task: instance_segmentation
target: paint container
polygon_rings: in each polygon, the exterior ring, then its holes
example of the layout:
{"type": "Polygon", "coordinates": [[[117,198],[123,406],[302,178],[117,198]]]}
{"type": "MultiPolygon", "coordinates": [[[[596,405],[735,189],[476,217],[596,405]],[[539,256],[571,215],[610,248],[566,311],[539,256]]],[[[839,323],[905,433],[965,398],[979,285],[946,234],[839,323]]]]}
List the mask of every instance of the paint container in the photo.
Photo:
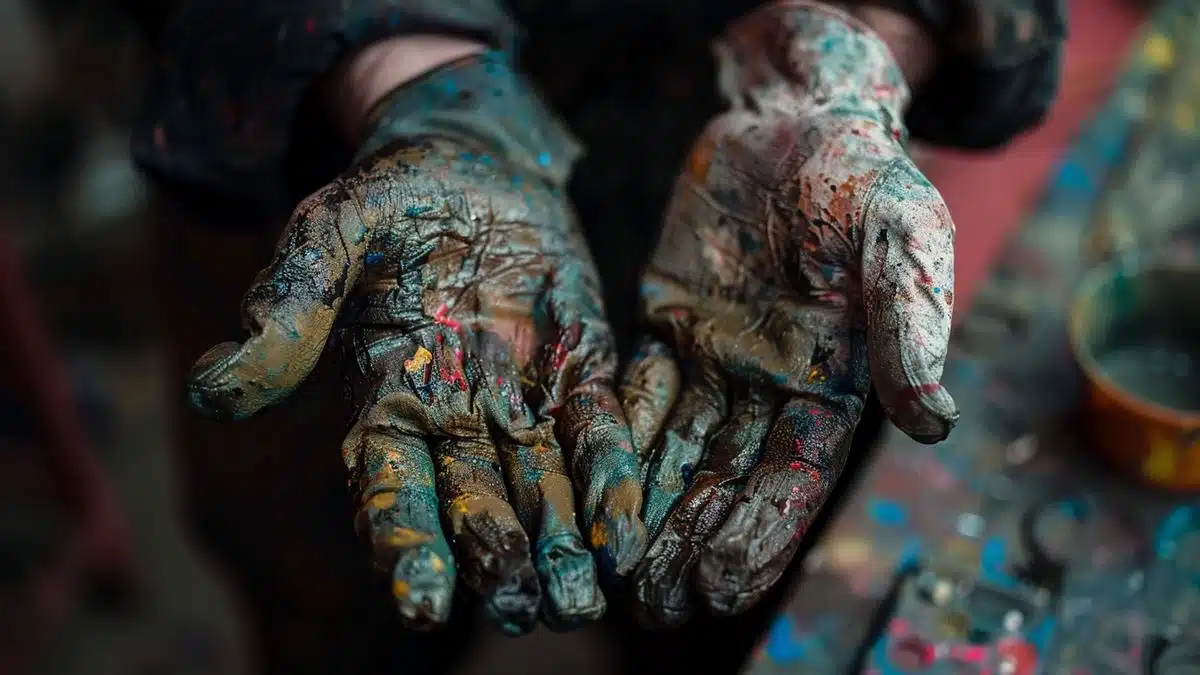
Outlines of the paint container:
{"type": "Polygon", "coordinates": [[[1127,262],[1112,262],[1093,269],[1084,278],[1069,314],[1069,335],[1073,352],[1085,376],[1084,421],[1092,446],[1112,460],[1126,474],[1148,484],[1176,491],[1200,491],[1200,266],[1162,261],[1135,265],[1127,262]]]}

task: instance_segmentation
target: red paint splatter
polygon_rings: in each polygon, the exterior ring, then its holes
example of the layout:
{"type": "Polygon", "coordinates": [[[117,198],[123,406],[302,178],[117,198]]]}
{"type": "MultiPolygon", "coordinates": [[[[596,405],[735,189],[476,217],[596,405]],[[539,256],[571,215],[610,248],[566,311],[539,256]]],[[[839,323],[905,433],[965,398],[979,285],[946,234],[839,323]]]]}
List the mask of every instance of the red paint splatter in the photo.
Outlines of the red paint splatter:
{"type": "Polygon", "coordinates": [[[456,331],[461,331],[463,326],[457,321],[449,318],[449,308],[444,303],[437,311],[433,317],[436,324],[450,328],[456,331]]]}
{"type": "Polygon", "coordinates": [[[997,645],[997,652],[1004,658],[1010,661],[1015,667],[1013,671],[1013,675],[1032,675],[1037,671],[1038,659],[1038,651],[1033,645],[1018,638],[1004,638],[997,645]]]}
{"type": "Polygon", "coordinates": [[[310,34],[314,32],[315,28],[315,20],[311,17],[306,19],[305,26],[305,31],[310,34]]]}
{"type": "Polygon", "coordinates": [[[950,649],[950,658],[961,662],[970,663],[981,663],[987,658],[987,650],[985,647],[976,645],[956,645],[950,649]]]}
{"type": "Polygon", "coordinates": [[[941,383],[932,383],[920,384],[903,388],[897,395],[898,403],[905,404],[918,401],[922,397],[928,395],[933,395],[941,389],[941,383]]]}
{"type": "Polygon", "coordinates": [[[560,342],[550,347],[550,364],[551,368],[557,371],[563,368],[569,355],[569,351],[565,345],[560,342]]]}
{"type": "Polygon", "coordinates": [[[451,384],[455,384],[463,391],[467,391],[467,385],[464,373],[460,370],[451,370],[443,365],[440,369],[441,379],[451,384]]]}

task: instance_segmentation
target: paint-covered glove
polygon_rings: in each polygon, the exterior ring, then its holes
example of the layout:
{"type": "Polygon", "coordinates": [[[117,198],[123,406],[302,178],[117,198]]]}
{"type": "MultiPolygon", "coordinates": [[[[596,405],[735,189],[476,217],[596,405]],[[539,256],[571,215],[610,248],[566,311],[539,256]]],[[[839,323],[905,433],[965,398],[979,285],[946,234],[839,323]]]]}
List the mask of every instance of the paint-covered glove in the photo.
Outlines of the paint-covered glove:
{"type": "Polygon", "coordinates": [[[634,577],[639,609],[651,623],[674,624],[685,620],[698,604],[722,615],[744,611],[779,579],[842,471],[853,434],[872,383],[893,422],[919,441],[934,442],[947,436],[959,413],[940,383],[951,321],[954,227],[942,198],[904,153],[902,113],[910,92],[885,43],[855,19],[811,2],[770,6],[737,23],[718,46],[723,90],[733,109],[712,121],[694,147],[669,204],[663,237],[643,282],[644,319],[664,343],[649,339],[627,372],[621,395],[637,449],[645,455],[646,523],[653,541],[634,577]]]}
{"type": "Polygon", "coordinates": [[[602,563],[629,572],[644,552],[647,536],[639,518],[642,496],[629,430],[614,391],[616,351],[601,305],[599,281],[572,212],[560,188],[577,151],[573,142],[515,76],[502,55],[488,54],[444,67],[390,95],[373,114],[367,140],[351,170],[297,207],[272,264],[260,274],[244,300],[244,321],[251,335],[245,342],[219,345],[199,359],[189,385],[194,406],[223,418],[243,418],[286,398],[312,370],[332,333],[340,339],[357,417],[342,448],[353,492],[359,500],[358,527],[373,543],[376,564],[390,576],[399,611],[415,627],[446,622],[456,578],[480,594],[499,625],[510,633],[526,632],[542,617],[550,626],[565,628],[599,616],[605,608],[594,560],[577,527],[576,508],[602,563]]]}

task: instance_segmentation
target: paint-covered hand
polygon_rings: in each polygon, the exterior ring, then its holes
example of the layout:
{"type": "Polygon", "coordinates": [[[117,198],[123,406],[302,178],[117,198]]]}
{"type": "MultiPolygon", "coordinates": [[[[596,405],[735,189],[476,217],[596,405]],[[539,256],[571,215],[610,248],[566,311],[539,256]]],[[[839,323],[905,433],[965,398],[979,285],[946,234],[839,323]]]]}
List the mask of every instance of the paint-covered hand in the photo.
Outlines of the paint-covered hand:
{"type": "Polygon", "coordinates": [[[503,147],[515,137],[496,123],[464,117],[466,81],[483,80],[491,105],[513,92],[502,63],[488,61],[417,84],[412,97],[389,104],[355,167],[297,207],[272,264],[260,274],[243,302],[249,340],[219,345],[199,360],[189,387],[195,407],[224,418],[243,418],[288,396],[311,371],[332,333],[340,339],[357,416],[342,449],[358,505],[358,528],[373,544],[376,564],[390,576],[399,611],[414,626],[438,625],[447,619],[456,578],[481,595],[492,616],[508,633],[526,632],[542,617],[553,628],[567,628],[600,615],[606,604],[597,583],[597,565],[577,526],[576,508],[601,563],[627,573],[645,552],[646,534],[639,517],[642,495],[628,427],[614,390],[616,351],[601,305],[598,279],[568,203],[537,166],[550,161],[536,152],[528,164],[513,160],[503,147]]]}
{"type": "Polygon", "coordinates": [[[952,303],[954,227],[942,198],[904,153],[901,115],[909,92],[886,47],[868,29],[842,14],[800,2],[763,10],[737,24],[720,46],[723,86],[733,108],[713,121],[695,145],[669,204],[663,237],[642,284],[645,319],[660,341],[648,340],[627,371],[621,394],[637,450],[644,456],[645,520],[653,541],[634,577],[638,606],[647,622],[670,625],[684,621],[699,604],[718,614],[741,613],[780,578],[842,471],[853,434],[872,383],[893,422],[916,439],[931,443],[946,437],[958,416],[956,405],[939,383],[947,349],[952,303]]]}

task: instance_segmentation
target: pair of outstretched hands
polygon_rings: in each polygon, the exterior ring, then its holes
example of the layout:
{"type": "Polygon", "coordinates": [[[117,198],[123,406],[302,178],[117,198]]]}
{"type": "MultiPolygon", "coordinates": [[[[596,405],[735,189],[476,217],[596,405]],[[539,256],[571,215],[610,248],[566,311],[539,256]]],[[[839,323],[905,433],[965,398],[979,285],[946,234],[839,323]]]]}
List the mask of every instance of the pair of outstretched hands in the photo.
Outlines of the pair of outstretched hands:
{"type": "MultiPolygon", "coordinates": [[[[887,47],[865,27],[837,12],[804,5],[756,14],[736,25],[721,44],[721,86],[733,107],[713,120],[696,143],[676,184],[656,253],[643,279],[641,307],[647,338],[622,373],[601,302],[600,282],[564,193],[488,146],[453,134],[383,139],[342,176],[297,207],[272,264],[260,274],[243,302],[249,340],[216,346],[198,361],[189,385],[194,406],[217,416],[240,419],[287,397],[312,370],[331,336],[339,337],[357,415],[342,450],[358,506],[358,529],[372,541],[376,564],[390,575],[399,612],[415,627],[446,622],[456,582],[479,593],[495,622],[510,633],[528,632],[541,619],[554,628],[569,628],[603,614],[600,573],[631,577],[638,608],[653,624],[679,624],[699,606],[723,615],[744,611],[779,579],[840,473],[872,384],[893,423],[915,438],[932,443],[949,433],[958,411],[939,381],[947,347],[952,302],[954,227],[941,197],[905,154],[902,115],[909,91],[887,47]]],[[[458,97],[450,81],[420,84],[458,97]]]]}

